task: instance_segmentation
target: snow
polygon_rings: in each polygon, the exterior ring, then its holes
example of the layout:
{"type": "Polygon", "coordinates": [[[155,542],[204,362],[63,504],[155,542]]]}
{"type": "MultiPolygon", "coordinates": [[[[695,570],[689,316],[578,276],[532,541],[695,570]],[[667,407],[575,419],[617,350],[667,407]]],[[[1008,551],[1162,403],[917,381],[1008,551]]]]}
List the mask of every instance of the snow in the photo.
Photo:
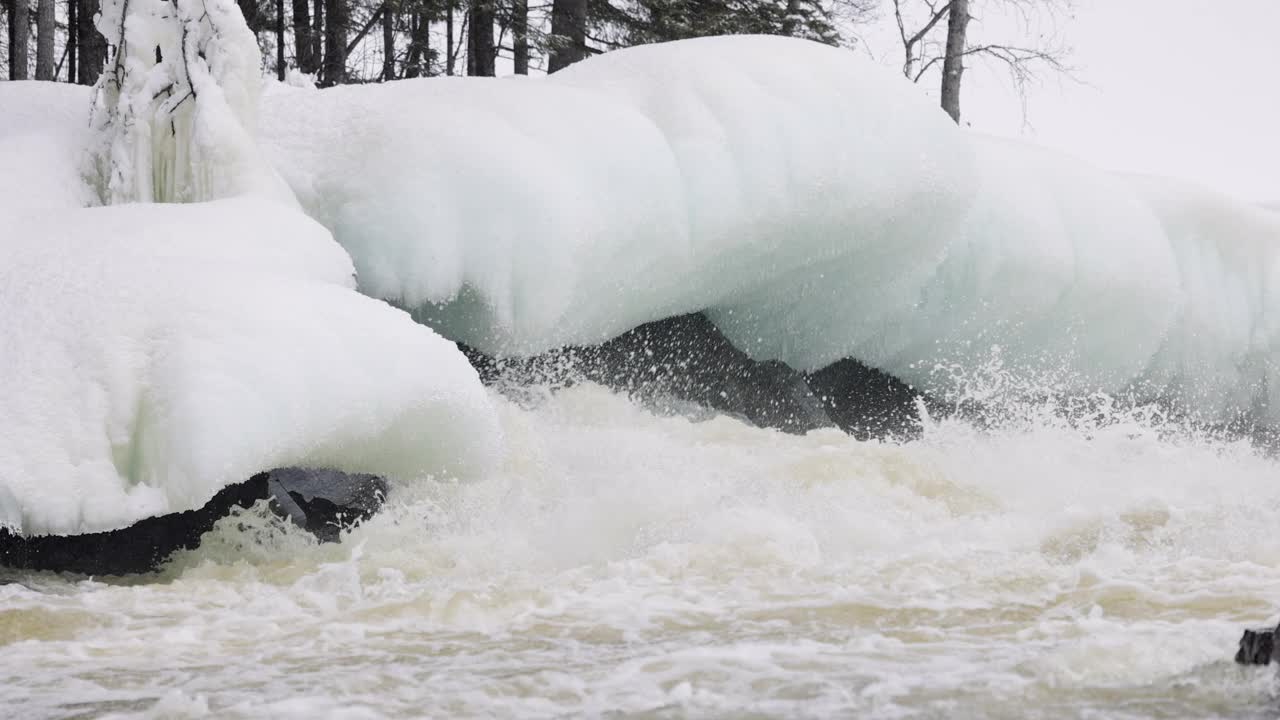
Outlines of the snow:
{"type": "MultiPolygon", "coordinates": [[[[843,257],[875,261],[906,277],[921,274],[939,259],[947,238],[935,230],[955,222],[969,200],[973,163],[953,124],[907,84],[845,51],[799,40],[758,37],[705,39],[611,52],[542,80],[420,80],[310,92],[275,85],[263,100],[263,147],[309,213],[326,225],[353,256],[363,291],[414,308],[446,335],[496,353],[533,353],[569,342],[599,342],[650,319],[723,305],[777,278],[843,257]]],[[[897,289],[899,278],[866,273],[848,277],[868,296],[897,289]]]]}
{"type": "Polygon", "coordinates": [[[51,210],[84,207],[96,197],[81,173],[86,157],[70,133],[44,132],[33,132],[0,137],[0,190],[0,213],[6,209],[51,210]]]}
{"type": "Polygon", "coordinates": [[[73,84],[30,81],[8,81],[0,83],[0,136],[31,133],[39,130],[64,132],[87,128],[90,99],[87,88],[73,84]]]}
{"type": "Polygon", "coordinates": [[[134,205],[6,216],[0,243],[0,305],[6,312],[0,331],[0,428],[0,523],[25,533],[80,533],[118,528],[144,517],[199,507],[220,488],[276,466],[315,466],[381,474],[394,479],[484,472],[501,443],[494,413],[475,373],[455,347],[397,310],[353,292],[351,262],[321,227],[286,206],[249,198],[189,205],[134,205]]]}
{"type": "Polygon", "coordinates": [[[83,178],[87,163],[89,97],[85,88],[67,84],[22,81],[0,83],[0,170],[0,212],[7,208],[52,209],[82,207],[93,199],[92,191],[83,178]]]}
{"type": "MultiPolygon", "coordinates": [[[[210,55],[208,113],[155,146],[100,123],[139,112],[139,105],[97,94],[98,127],[128,171],[93,188],[79,180],[90,135],[75,119],[90,103],[87,94],[27,83],[0,84],[0,159],[10,171],[0,183],[0,304],[7,318],[0,330],[0,521],[24,532],[83,532],[118,527],[148,515],[196,507],[226,484],[278,465],[316,465],[402,477],[484,472],[502,439],[478,377],[451,344],[375,298],[393,301],[445,336],[496,354],[531,354],[566,344],[600,342],[647,321],[704,310],[738,348],[809,371],[851,356],[934,393],[953,392],[961,381],[939,366],[980,367],[991,358],[1057,392],[1124,391],[1179,401],[1218,421],[1242,412],[1280,426],[1276,355],[1280,334],[1280,214],[1172,181],[1110,174],[1064,155],[962,131],[906,81],[846,51],[787,38],[705,38],[608,53],[544,79],[432,79],[316,90],[301,82],[268,85],[259,114],[252,111],[254,79],[210,55]],[[92,188],[105,199],[228,198],[214,202],[80,209],[92,188]],[[154,172],[149,197],[134,172],[154,172]],[[189,166],[197,172],[183,179],[164,170],[189,166]]],[[[169,71],[137,57],[138,78],[169,71]]]]}
{"type": "Polygon", "coordinates": [[[977,366],[994,356],[1019,373],[1040,375],[1054,392],[1128,392],[1190,401],[1213,420],[1244,411],[1280,423],[1280,405],[1267,403],[1267,387],[1280,387],[1272,357],[1277,300],[1263,292],[1280,256],[1280,227],[1264,210],[1169,181],[1139,181],[1105,172],[1070,157],[960,130],[906,81],[846,51],[783,38],[704,38],[610,52],[541,80],[423,80],[318,91],[272,86],[264,102],[263,147],[304,205],[352,253],[363,292],[401,304],[442,333],[495,354],[530,354],[568,343],[596,343],[643,322],[683,312],[706,311],[734,343],[758,359],[779,359],[806,371],[851,356],[936,393],[955,391],[957,380],[938,365],[977,366]]]}
{"type": "Polygon", "coordinates": [[[289,203],[291,195],[259,154],[252,138],[261,81],[261,58],[256,41],[234,0],[107,0],[94,22],[110,46],[121,48],[96,84],[91,124],[97,134],[94,150],[97,191],[104,203],[141,202],[191,202],[251,193],[289,203]]]}

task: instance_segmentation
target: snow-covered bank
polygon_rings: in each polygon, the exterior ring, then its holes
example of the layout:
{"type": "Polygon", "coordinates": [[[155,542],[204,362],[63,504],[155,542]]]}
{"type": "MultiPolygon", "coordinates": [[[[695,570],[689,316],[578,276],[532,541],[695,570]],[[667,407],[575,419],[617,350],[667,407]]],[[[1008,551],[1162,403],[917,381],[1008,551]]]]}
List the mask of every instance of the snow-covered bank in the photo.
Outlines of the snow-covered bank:
{"type": "Polygon", "coordinates": [[[860,270],[841,277],[849,295],[885,306],[935,266],[973,191],[975,168],[955,127],[912,88],[877,67],[823,45],[774,37],[707,39],[635,48],[594,58],[541,81],[440,79],[315,91],[275,86],[263,101],[263,146],[309,212],[326,224],[353,256],[363,291],[413,307],[441,302],[429,315],[442,332],[492,353],[527,354],[573,343],[598,343],[646,321],[721,306],[788,276],[813,277],[841,257],[860,270]]]}
{"type": "Polygon", "coordinates": [[[83,178],[89,166],[89,147],[91,143],[89,128],[90,93],[88,88],[61,83],[0,81],[0,213],[6,209],[49,210],[81,207],[94,201],[93,191],[83,178]]]}
{"type": "MultiPolygon", "coordinates": [[[[1280,340],[1280,215],[1166,181],[1116,176],[1057,154],[961,131],[902,79],[837,48],[781,38],[714,38],[611,52],[544,80],[427,79],[321,91],[274,86],[264,99],[255,147],[237,135],[230,156],[205,148],[223,181],[190,177],[178,184],[216,196],[249,190],[278,195],[255,180],[279,173],[306,212],[330,230],[350,259],[292,204],[243,199],[218,204],[36,213],[82,204],[73,110],[88,108],[88,93],[27,83],[0,87],[0,159],[38,178],[7,221],[0,305],[15,308],[5,362],[21,370],[4,380],[5,408],[29,415],[5,446],[17,469],[4,518],[28,532],[102,529],[152,513],[189,507],[224,484],[276,465],[311,464],[396,475],[482,466],[498,439],[475,375],[451,346],[384,305],[350,292],[353,265],[364,293],[401,304],[444,335],[495,355],[536,353],[566,344],[598,344],[645,322],[704,311],[739,350],[808,371],[851,357],[938,396],[959,388],[966,373],[938,372],[940,363],[972,369],[999,353],[1004,370],[1044,378],[1049,392],[1121,392],[1178,400],[1215,422],[1243,413],[1280,425],[1276,345],[1280,340]],[[46,128],[22,101],[28,94],[52,119],[46,128]]],[[[165,181],[180,156],[153,145],[148,156],[165,181]]]]}
{"type": "MultiPolygon", "coordinates": [[[[455,346],[386,304],[356,293],[351,259],[324,228],[300,212],[292,193],[260,153],[253,136],[261,82],[259,50],[234,1],[133,3],[106,1],[96,24],[114,51],[110,65],[92,91],[37,83],[4,83],[0,98],[0,358],[0,527],[22,534],[85,534],[122,528],[144,518],[200,508],[219,491],[268,469],[295,466],[375,473],[392,479],[481,472],[492,465],[501,442],[495,416],[477,375],[455,346]]],[[[159,547],[141,547],[143,559],[155,560],[159,547]]]]}
{"type": "Polygon", "coordinates": [[[24,533],[77,533],[119,528],[144,517],[198,507],[222,487],[269,468],[290,465],[329,467],[402,478],[434,473],[481,472],[490,465],[500,440],[495,418],[477,376],[454,346],[387,305],[354,293],[350,260],[321,227],[291,208],[242,198],[194,205],[135,205],[44,213],[4,213],[0,249],[0,368],[0,523],[24,533]]]}
{"type": "Polygon", "coordinates": [[[352,254],[364,292],[403,304],[445,334],[493,354],[529,354],[570,343],[598,343],[642,322],[704,310],[734,343],[757,359],[779,359],[807,371],[850,356],[941,396],[955,389],[955,374],[936,371],[939,364],[971,366],[999,354],[1005,366],[1042,377],[1050,391],[1104,392],[1187,400],[1211,422],[1244,413],[1274,424],[1280,415],[1268,388],[1280,387],[1280,370],[1273,361],[1280,298],[1267,291],[1280,268],[1280,219],[1258,208],[1173,182],[1117,176],[1053,152],[961,131],[900,78],[847,52],[787,38],[707,38],[627,49],[585,61],[543,81],[423,80],[321,91],[274,87],[264,102],[263,146],[302,202],[352,254]]]}

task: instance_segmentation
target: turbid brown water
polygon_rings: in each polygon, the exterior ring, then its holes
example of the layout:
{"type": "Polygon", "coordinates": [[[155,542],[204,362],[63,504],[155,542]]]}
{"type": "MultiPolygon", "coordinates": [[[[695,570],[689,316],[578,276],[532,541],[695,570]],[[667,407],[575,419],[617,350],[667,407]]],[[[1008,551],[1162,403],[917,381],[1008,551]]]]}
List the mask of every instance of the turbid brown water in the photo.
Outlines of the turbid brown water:
{"type": "Polygon", "coordinates": [[[1230,662],[1242,627],[1276,621],[1280,600],[1280,465],[1247,446],[1165,431],[1138,419],[1119,417],[1086,428],[1045,419],[982,431],[958,422],[928,424],[922,439],[904,444],[859,442],[832,430],[791,437],[721,417],[701,422],[654,415],[605,389],[583,385],[525,409],[501,400],[508,453],[500,472],[468,485],[425,478],[395,491],[388,510],[337,544],[323,545],[258,513],[224,521],[199,550],[182,555],[160,575],[120,581],[9,573],[0,589],[0,704],[6,717],[434,717],[519,716],[1003,718],[1274,717],[1280,710],[1275,668],[1241,668],[1230,662]]]}

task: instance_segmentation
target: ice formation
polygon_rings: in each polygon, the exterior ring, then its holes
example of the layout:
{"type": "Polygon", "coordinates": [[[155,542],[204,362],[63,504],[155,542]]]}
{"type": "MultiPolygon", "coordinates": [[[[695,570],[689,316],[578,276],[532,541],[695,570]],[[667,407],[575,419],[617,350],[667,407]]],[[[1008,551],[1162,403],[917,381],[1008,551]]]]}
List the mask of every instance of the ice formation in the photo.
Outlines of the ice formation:
{"type": "Polygon", "coordinates": [[[99,135],[95,156],[97,189],[104,203],[198,201],[251,193],[286,199],[290,196],[270,167],[263,162],[252,139],[260,88],[261,65],[257,42],[233,0],[107,0],[96,20],[97,29],[117,51],[95,87],[92,125],[99,135]]]}
{"type": "Polygon", "coordinates": [[[142,205],[5,215],[0,245],[0,299],[5,321],[0,329],[0,426],[0,524],[28,533],[73,533],[113,529],[150,515],[199,507],[220,488],[268,468],[289,465],[327,467],[407,478],[433,473],[475,473],[487,468],[499,440],[495,417],[477,376],[455,347],[397,310],[353,292],[350,260],[321,227],[293,209],[253,198],[184,205],[142,205]]]}
{"type": "Polygon", "coordinates": [[[311,92],[278,86],[265,98],[264,147],[305,206],[352,253],[364,292],[400,303],[446,334],[497,354],[528,354],[567,343],[596,343],[647,320],[704,310],[736,344],[758,359],[775,358],[808,370],[851,356],[933,392],[947,393],[955,382],[938,363],[974,364],[999,353],[1008,367],[1051,376],[1054,391],[1119,391],[1189,400],[1211,420],[1242,412],[1280,423],[1280,403],[1270,403],[1268,388],[1280,388],[1273,352],[1280,299],[1267,294],[1280,267],[1280,221],[1264,210],[1165,180],[1125,178],[1047,150],[973,134],[955,127],[909,84],[851,53],[786,38],[706,38],[611,52],[541,81],[427,80],[311,92]]]}
{"type": "Polygon", "coordinates": [[[94,90],[90,123],[88,95],[70,87],[31,83],[0,83],[0,367],[0,524],[23,534],[84,533],[120,528],[147,516],[198,508],[220,489],[266,469],[284,466],[324,467],[402,479],[433,474],[464,475],[489,468],[500,440],[496,417],[476,374],[455,346],[386,304],[355,293],[352,261],[325,229],[301,213],[289,190],[263,160],[250,134],[258,91],[258,51],[233,2],[135,0],[105,4],[98,27],[118,49],[115,61],[94,90]]]}
{"type": "Polygon", "coordinates": [[[349,291],[353,264],[364,293],[400,304],[440,332],[494,354],[529,354],[570,343],[598,343],[647,321],[703,310],[740,349],[808,371],[850,356],[930,391],[946,394],[958,381],[939,364],[977,365],[998,351],[1007,368],[1054,375],[1054,391],[1126,391],[1180,401],[1217,421],[1242,412],[1279,426],[1280,214],[1170,181],[1114,175],[1055,153],[962,131],[903,80],[844,51],[782,38],[716,38],[629,49],[586,61],[544,80],[433,79],[324,90],[274,84],[264,98],[259,135],[252,135],[254,90],[239,18],[231,11],[184,22],[207,38],[208,67],[178,66],[180,33],[139,19],[131,79],[116,92],[106,80],[93,100],[111,174],[96,177],[103,200],[241,198],[217,203],[47,212],[83,204],[72,144],[87,133],[62,121],[88,97],[28,83],[0,87],[0,160],[35,178],[26,196],[1,193],[0,304],[7,311],[0,396],[12,429],[0,442],[0,520],[28,532],[97,530],[201,502],[222,484],[276,464],[307,463],[399,475],[484,467],[499,439],[477,377],[452,347],[399,312],[349,291]],[[196,105],[178,94],[143,102],[170,81],[218,102],[196,105]],[[296,205],[331,231],[349,258],[296,205]],[[29,95],[40,112],[12,108],[29,95]]]}
{"type": "Polygon", "coordinates": [[[417,308],[436,302],[423,313],[447,335],[497,353],[531,353],[569,342],[600,342],[648,320],[720,306],[786,276],[805,275],[842,257],[894,271],[854,273],[845,278],[850,294],[876,300],[937,263],[947,239],[943,229],[957,222],[971,196],[972,160],[949,120],[884,70],[819,44],[779,38],[716,38],[629,49],[586,61],[542,81],[428,80],[310,92],[275,86],[264,100],[263,146],[304,205],[353,255],[363,291],[417,308]]]}

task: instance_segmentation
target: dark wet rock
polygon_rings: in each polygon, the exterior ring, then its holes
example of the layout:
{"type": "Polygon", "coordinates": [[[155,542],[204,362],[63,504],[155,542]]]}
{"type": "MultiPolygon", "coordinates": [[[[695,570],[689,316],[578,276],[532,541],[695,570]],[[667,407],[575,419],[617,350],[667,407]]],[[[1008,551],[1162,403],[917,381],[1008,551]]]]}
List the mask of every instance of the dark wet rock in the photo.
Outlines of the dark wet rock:
{"type": "Polygon", "coordinates": [[[267,494],[272,498],[271,507],[279,515],[311,533],[324,542],[337,541],[343,529],[371,517],[381,506],[388,490],[386,481],[374,475],[352,475],[333,470],[312,470],[297,468],[285,468],[267,472],[267,494]]]}
{"type": "Polygon", "coordinates": [[[565,348],[532,358],[496,359],[460,344],[486,384],[521,386],[535,384],[566,385],[583,380],[595,382],[663,409],[676,409],[680,403],[689,403],[739,417],[755,425],[797,433],[834,425],[817,396],[811,391],[803,374],[778,361],[756,362],[732,345],[704,315],[688,314],[645,324],[598,346],[565,348]]]}
{"type": "Polygon", "coordinates": [[[90,575],[123,575],[153,571],[177,550],[197,548],[202,535],[236,508],[249,508],[260,500],[270,499],[269,507],[278,515],[315,534],[321,541],[337,541],[341,529],[370,517],[381,504],[387,488],[384,480],[373,475],[352,475],[336,471],[284,468],[261,473],[242,483],[224,488],[200,509],[144,519],[128,527],[106,532],[71,535],[20,536],[0,528],[0,566],[16,569],[80,573],[90,575]]]}
{"type": "Polygon", "coordinates": [[[922,403],[931,414],[939,414],[944,410],[940,404],[894,377],[852,359],[843,359],[807,376],[810,389],[822,400],[827,415],[843,430],[860,439],[894,437],[904,439],[915,437],[921,428],[918,405],[922,403]]]}
{"type": "Polygon", "coordinates": [[[1274,649],[1276,636],[1280,633],[1280,625],[1273,629],[1245,630],[1239,642],[1239,648],[1235,658],[1236,663],[1248,665],[1268,665],[1274,657],[1274,649]]]}
{"type": "Polygon", "coordinates": [[[732,345],[704,315],[688,314],[642,325],[599,346],[564,348],[532,358],[496,359],[460,344],[485,383],[508,389],[539,385],[569,385],[585,379],[631,395],[660,409],[674,409],[679,401],[739,417],[755,425],[797,433],[834,425],[860,439],[895,437],[904,439],[916,436],[920,429],[918,403],[923,403],[931,413],[942,414],[943,406],[892,376],[848,358],[807,376],[778,361],[755,361],[732,345]]]}

